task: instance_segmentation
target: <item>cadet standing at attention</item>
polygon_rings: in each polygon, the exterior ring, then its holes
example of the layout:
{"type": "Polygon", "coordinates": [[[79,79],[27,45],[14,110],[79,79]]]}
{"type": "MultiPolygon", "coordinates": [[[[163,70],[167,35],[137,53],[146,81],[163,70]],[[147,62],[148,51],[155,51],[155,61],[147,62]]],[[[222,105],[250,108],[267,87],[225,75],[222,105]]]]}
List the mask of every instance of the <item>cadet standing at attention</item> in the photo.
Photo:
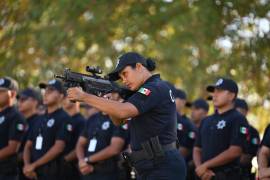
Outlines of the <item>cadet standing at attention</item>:
{"type": "Polygon", "coordinates": [[[211,179],[213,176],[215,180],[225,179],[236,180],[241,180],[239,163],[239,159],[247,142],[246,140],[248,133],[248,125],[245,117],[234,108],[234,102],[237,97],[238,91],[238,85],[231,79],[222,78],[217,81],[215,85],[208,86],[207,89],[209,92],[213,92],[213,103],[216,110],[214,114],[204,119],[201,123],[195,145],[193,155],[194,162],[196,167],[196,172],[197,176],[204,180],[211,179]]]}
{"type": "MultiPolygon", "coordinates": [[[[257,154],[260,144],[260,139],[258,131],[251,125],[249,124],[247,143],[246,148],[242,155],[241,156],[240,160],[241,174],[243,180],[254,180],[255,178],[255,173],[252,173],[252,160],[257,154]]],[[[235,107],[237,111],[238,111],[246,117],[248,113],[249,109],[247,102],[243,99],[237,98],[235,102],[235,107]]]]}
{"type": "Polygon", "coordinates": [[[26,141],[27,141],[27,138],[37,122],[39,122],[39,120],[40,116],[37,114],[38,110],[38,106],[40,105],[41,101],[41,95],[35,90],[31,88],[27,88],[20,92],[18,96],[18,107],[19,111],[23,114],[24,118],[26,118],[27,128],[25,135],[24,135],[22,143],[19,150],[20,155],[19,162],[20,166],[20,170],[19,179],[22,180],[28,179],[23,173],[23,161],[22,156],[26,141]]]}
{"type": "Polygon", "coordinates": [[[73,129],[70,117],[62,108],[62,103],[64,96],[64,89],[61,82],[57,80],[53,79],[46,84],[40,84],[40,88],[46,88],[43,100],[44,103],[47,107],[47,111],[43,118],[41,119],[33,129],[29,136],[24,149],[24,174],[30,178],[34,178],[31,176],[36,173],[37,174],[37,178],[42,180],[45,179],[56,180],[63,179],[61,176],[61,163],[65,149],[66,145],[70,142],[72,129],[73,129]]]}
{"type": "Polygon", "coordinates": [[[17,153],[23,137],[25,130],[26,125],[25,120],[21,114],[17,110],[14,106],[18,89],[18,85],[16,81],[8,77],[0,78],[0,180],[18,180],[18,170],[17,153]]]}

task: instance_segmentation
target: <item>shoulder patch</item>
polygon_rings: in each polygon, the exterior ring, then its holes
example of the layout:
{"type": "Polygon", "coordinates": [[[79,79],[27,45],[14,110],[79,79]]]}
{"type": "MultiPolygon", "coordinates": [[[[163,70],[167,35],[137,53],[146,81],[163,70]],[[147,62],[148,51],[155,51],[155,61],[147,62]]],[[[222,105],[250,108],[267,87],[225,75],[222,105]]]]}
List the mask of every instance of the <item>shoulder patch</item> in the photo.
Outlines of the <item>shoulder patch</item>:
{"type": "Polygon", "coordinates": [[[144,89],[143,87],[139,89],[138,92],[147,96],[148,96],[152,93],[151,92],[149,89],[145,88],[144,89]]]}
{"type": "Polygon", "coordinates": [[[248,129],[245,127],[240,127],[240,132],[243,134],[248,134],[248,129]]]}

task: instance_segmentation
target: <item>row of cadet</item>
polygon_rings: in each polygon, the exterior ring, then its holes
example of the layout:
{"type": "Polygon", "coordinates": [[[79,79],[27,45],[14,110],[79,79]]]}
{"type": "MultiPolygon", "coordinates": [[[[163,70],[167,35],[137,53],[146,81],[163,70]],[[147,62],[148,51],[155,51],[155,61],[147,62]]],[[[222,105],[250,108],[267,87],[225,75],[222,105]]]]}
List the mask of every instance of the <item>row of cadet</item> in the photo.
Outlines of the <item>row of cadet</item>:
{"type": "MultiPolygon", "coordinates": [[[[113,179],[136,179],[136,171],[119,155],[124,151],[130,151],[129,144],[128,122],[118,127],[113,124],[107,115],[88,105],[77,102],[71,102],[66,98],[64,88],[61,82],[54,79],[46,83],[39,84],[41,91],[29,87],[19,92],[17,81],[9,77],[2,77],[0,81],[0,180],[27,179],[71,179],[96,179],[100,180],[113,179]]],[[[255,179],[255,173],[251,161],[257,154],[260,147],[260,141],[259,134],[255,128],[249,125],[245,117],[249,109],[247,104],[242,98],[234,101],[235,109],[222,113],[215,111],[213,115],[208,116],[209,106],[207,101],[213,100],[214,104],[222,101],[217,92],[212,94],[212,99],[206,99],[199,98],[191,103],[187,102],[187,95],[183,90],[177,89],[168,83],[173,91],[177,112],[177,125],[178,147],[180,153],[185,158],[187,169],[187,179],[205,179],[209,177],[218,176],[215,172],[221,172],[220,177],[232,177],[238,170],[243,179],[255,179]],[[189,117],[183,113],[184,107],[189,107],[191,112],[189,117]],[[215,159],[227,161],[221,166],[215,164],[215,159]],[[202,173],[207,177],[201,177],[202,173]]],[[[259,175],[264,178],[268,177],[267,170],[270,142],[268,138],[269,133],[265,135],[260,153],[261,160],[259,164],[262,170],[259,175]]],[[[223,82],[217,82],[216,86],[220,84],[222,88],[236,94],[238,90],[234,81],[227,79],[222,79],[223,82]]],[[[120,101],[124,101],[115,93],[111,98],[120,101]]]]}

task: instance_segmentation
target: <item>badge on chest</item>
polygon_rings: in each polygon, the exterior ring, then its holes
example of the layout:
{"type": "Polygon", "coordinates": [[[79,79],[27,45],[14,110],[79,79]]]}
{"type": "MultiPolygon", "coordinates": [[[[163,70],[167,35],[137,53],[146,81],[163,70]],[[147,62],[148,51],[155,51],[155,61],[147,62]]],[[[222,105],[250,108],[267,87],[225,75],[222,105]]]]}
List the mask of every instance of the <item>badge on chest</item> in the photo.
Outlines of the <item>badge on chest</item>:
{"type": "Polygon", "coordinates": [[[103,123],[102,126],[102,130],[106,130],[110,127],[110,123],[111,122],[107,121],[103,123]]]}
{"type": "Polygon", "coordinates": [[[217,129],[222,129],[226,127],[226,122],[227,121],[221,120],[217,123],[216,127],[217,125],[217,129]]]}
{"type": "Polygon", "coordinates": [[[4,115],[3,117],[2,115],[0,118],[0,124],[4,123],[5,119],[4,115]]]}
{"type": "Polygon", "coordinates": [[[47,123],[48,128],[49,127],[52,127],[54,125],[55,121],[54,119],[49,119],[47,123]]]}

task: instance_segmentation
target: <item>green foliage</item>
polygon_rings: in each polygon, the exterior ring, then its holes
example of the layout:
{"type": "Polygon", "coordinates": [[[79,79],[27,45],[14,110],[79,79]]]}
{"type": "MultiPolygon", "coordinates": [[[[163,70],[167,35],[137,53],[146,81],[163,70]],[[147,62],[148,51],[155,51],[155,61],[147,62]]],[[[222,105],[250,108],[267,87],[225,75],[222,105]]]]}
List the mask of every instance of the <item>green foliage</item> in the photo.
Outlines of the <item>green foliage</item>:
{"type": "Polygon", "coordinates": [[[128,51],[138,51],[146,56],[150,56],[156,59],[158,66],[158,70],[164,78],[174,83],[187,91],[190,99],[200,96],[207,97],[204,87],[220,76],[226,76],[231,77],[238,81],[241,89],[241,96],[246,98],[254,109],[253,113],[259,118],[266,119],[266,115],[262,117],[257,114],[265,100],[269,100],[270,51],[269,44],[270,35],[269,31],[262,35],[256,35],[250,38],[244,38],[239,34],[240,30],[254,30],[254,21],[245,25],[242,17],[257,18],[269,18],[270,6],[267,0],[265,4],[258,0],[250,0],[249,2],[242,0],[235,1],[207,0],[189,0],[171,1],[152,0],[103,1],[89,0],[80,1],[68,0],[44,1],[18,0],[2,0],[0,4],[1,13],[0,18],[0,76],[8,75],[18,79],[22,87],[33,85],[53,77],[53,73],[60,73],[64,67],[69,67],[74,70],[83,72],[86,65],[99,65],[104,68],[105,72],[109,72],[112,68],[112,62],[122,53],[128,51]],[[228,51],[217,47],[217,40],[223,37],[229,38],[232,43],[232,48],[228,51]],[[236,29],[227,28],[232,25],[237,25],[236,29]]]}

